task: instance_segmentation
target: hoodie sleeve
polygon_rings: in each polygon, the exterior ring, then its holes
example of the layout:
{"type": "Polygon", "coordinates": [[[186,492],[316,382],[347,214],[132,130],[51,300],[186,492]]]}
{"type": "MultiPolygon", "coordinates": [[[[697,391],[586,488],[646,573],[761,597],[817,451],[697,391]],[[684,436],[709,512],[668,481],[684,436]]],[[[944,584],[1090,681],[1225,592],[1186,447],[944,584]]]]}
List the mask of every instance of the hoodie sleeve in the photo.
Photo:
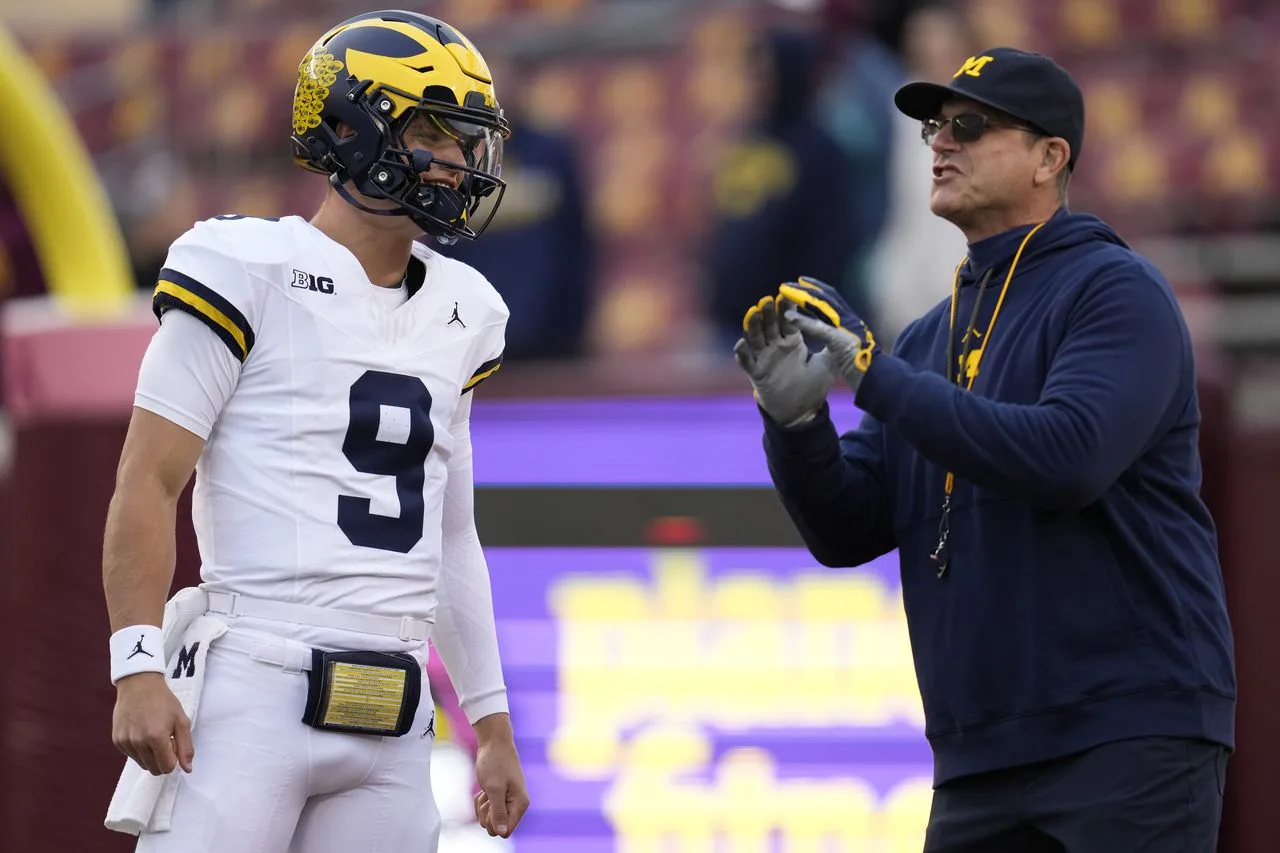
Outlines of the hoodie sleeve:
{"type": "Polygon", "coordinates": [[[1172,293],[1157,282],[1140,264],[1130,262],[1101,271],[1074,307],[1037,402],[1029,405],[997,402],[962,390],[937,373],[919,372],[895,356],[877,356],[858,390],[857,405],[900,433],[921,455],[974,485],[1045,508],[1072,511],[1096,502],[1142,454],[1166,415],[1189,367],[1186,333],[1172,293]]]}
{"type": "Polygon", "coordinates": [[[765,424],[764,444],[770,473],[783,504],[814,558],[829,567],[858,566],[895,549],[883,459],[883,426],[874,418],[864,415],[858,427],[839,438],[825,403],[815,419],[799,427],[783,428],[761,411],[765,424]]]}

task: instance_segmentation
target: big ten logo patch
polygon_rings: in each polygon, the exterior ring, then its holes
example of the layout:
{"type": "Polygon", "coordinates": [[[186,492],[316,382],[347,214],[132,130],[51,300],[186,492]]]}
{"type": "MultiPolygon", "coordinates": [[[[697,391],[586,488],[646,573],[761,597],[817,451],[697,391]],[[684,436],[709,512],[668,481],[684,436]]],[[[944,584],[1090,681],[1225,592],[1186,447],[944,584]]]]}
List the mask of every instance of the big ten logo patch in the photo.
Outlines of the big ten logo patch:
{"type": "Polygon", "coordinates": [[[332,279],[327,277],[320,277],[295,269],[292,287],[317,292],[329,294],[334,293],[334,284],[332,279]]]}

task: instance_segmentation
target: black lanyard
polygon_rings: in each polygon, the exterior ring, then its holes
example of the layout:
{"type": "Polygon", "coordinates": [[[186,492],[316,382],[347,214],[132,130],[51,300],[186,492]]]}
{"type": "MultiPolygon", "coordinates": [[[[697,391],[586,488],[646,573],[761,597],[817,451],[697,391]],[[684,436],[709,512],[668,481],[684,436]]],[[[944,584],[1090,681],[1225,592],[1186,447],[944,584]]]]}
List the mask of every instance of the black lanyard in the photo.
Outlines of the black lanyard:
{"type": "MultiPolygon", "coordinates": [[[[947,377],[952,378],[951,369],[957,369],[954,379],[957,386],[963,390],[972,391],[985,350],[988,345],[1019,261],[1027,244],[1033,235],[1044,226],[1044,221],[1031,229],[1023,239],[1012,260],[981,346],[972,355],[973,364],[970,364],[973,341],[976,335],[976,322],[983,295],[995,269],[988,270],[980,285],[969,326],[962,340],[963,350],[958,364],[954,363],[955,320],[959,301],[959,275],[968,257],[956,269],[951,305],[947,354],[947,377]]],[[[949,521],[955,477],[953,472],[947,471],[944,489],[944,498],[939,525],[939,539],[930,559],[937,565],[937,575],[940,580],[946,575],[949,559],[948,543],[950,530],[949,521]]]]}
{"type": "MultiPolygon", "coordinates": [[[[948,377],[959,387],[964,388],[966,368],[976,331],[976,325],[984,295],[996,269],[991,267],[980,281],[969,324],[961,340],[962,349],[959,361],[955,360],[955,328],[948,328],[947,364],[948,377]]],[[[936,565],[939,578],[944,577],[948,564],[949,517],[954,476],[948,471],[947,480],[939,525],[939,538],[931,558],[936,565]]]]}

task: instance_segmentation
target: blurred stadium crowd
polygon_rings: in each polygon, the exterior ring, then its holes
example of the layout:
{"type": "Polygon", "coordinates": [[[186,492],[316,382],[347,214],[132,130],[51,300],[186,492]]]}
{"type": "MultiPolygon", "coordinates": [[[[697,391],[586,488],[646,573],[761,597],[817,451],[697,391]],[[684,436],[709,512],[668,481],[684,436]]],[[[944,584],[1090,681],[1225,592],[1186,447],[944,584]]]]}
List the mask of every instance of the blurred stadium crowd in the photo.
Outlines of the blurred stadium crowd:
{"type": "MultiPolygon", "coordinates": [[[[512,307],[509,361],[644,355],[724,360],[743,308],[784,279],[803,273],[838,282],[886,338],[945,294],[950,271],[964,247],[957,232],[927,212],[928,155],[913,125],[891,108],[891,92],[905,78],[947,79],[965,58],[985,45],[1008,44],[1049,52],[1079,77],[1090,107],[1085,152],[1071,189],[1071,206],[1101,214],[1129,240],[1267,232],[1280,223],[1275,197],[1280,151],[1275,133],[1280,55],[1270,48],[1280,30],[1280,6],[1261,0],[978,0],[950,3],[933,0],[707,0],[439,0],[414,6],[464,28],[489,58],[515,131],[507,156],[508,197],[485,240],[451,250],[486,271],[512,307]]],[[[287,123],[297,60],[326,26],[369,5],[341,0],[300,4],[269,0],[53,0],[52,6],[9,2],[2,17],[62,96],[98,168],[127,239],[138,287],[150,288],[170,242],[197,219],[228,212],[255,215],[308,214],[322,187],[288,160],[287,123]]],[[[0,293],[19,296],[41,290],[41,273],[0,175],[0,293]]],[[[1183,263],[1164,271],[1187,289],[1205,284],[1215,271],[1183,263]]]]}

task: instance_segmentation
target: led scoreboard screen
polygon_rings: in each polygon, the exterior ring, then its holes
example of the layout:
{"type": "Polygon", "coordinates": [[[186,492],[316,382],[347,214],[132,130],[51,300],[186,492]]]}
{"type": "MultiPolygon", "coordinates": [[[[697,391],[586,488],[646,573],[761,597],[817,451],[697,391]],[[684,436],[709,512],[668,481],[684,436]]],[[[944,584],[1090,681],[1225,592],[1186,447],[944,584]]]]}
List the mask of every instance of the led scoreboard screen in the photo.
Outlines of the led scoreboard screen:
{"type": "MultiPolygon", "coordinates": [[[[746,399],[653,399],[516,402],[477,400],[472,422],[477,486],[477,521],[488,556],[511,707],[533,806],[509,848],[524,853],[655,853],[920,851],[929,805],[931,763],[902,611],[896,553],[855,569],[824,569],[803,548],[769,483],[755,404],[746,399]]],[[[856,425],[857,413],[850,407],[838,427],[856,425]]]]}

